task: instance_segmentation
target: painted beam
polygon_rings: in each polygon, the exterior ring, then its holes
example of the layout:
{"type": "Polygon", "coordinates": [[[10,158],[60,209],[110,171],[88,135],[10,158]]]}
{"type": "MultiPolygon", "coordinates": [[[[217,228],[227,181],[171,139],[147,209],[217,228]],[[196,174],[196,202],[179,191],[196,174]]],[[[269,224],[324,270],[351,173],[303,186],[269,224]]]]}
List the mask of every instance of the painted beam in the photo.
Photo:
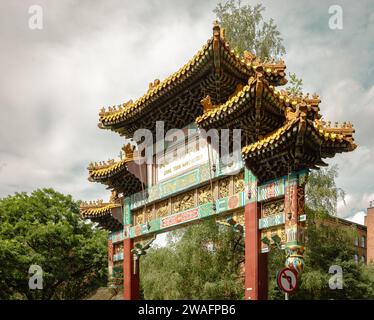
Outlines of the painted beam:
{"type": "Polygon", "coordinates": [[[185,224],[212,216],[224,213],[245,206],[245,192],[241,192],[233,196],[222,198],[216,200],[216,211],[213,210],[213,203],[211,202],[180,212],[164,217],[153,220],[146,223],[134,226],[129,226],[125,227],[124,238],[134,238],[153,233],[160,233],[170,228],[185,224]]]}
{"type": "MultiPolygon", "coordinates": [[[[285,217],[284,213],[280,213],[280,214],[268,216],[269,217],[260,218],[259,221],[259,229],[264,229],[285,224],[285,217]]],[[[306,216],[305,214],[299,216],[299,222],[306,221],[306,216]]]]}
{"type": "Polygon", "coordinates": [[[212,178],[214,179],[223,176],[235,174],[244,168],[244,164],[242,160],[229,166],[218,162],[216,163],[217,171],[209,173],[209,167],[208,163],[202,165],[190,171],[148,188],[142,191],[132,195],[128,198],[130,203],[130,209],[133,210],[155,201],[158,201],[171,196],[177,193],[188,190],[200,184],[208,181],[212,178]]]}

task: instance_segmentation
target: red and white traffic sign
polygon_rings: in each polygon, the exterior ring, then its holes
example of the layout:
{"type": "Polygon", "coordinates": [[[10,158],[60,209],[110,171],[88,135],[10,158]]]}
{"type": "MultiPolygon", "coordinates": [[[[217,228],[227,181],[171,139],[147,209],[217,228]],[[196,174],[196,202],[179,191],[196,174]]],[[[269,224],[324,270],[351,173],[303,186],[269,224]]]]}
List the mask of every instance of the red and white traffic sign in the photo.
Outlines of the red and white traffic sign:
{"type": "Polygon", "coordinates": [[[296,271],[288,268],[284,268],[278,273],[277,280],[278,287],[284,292],[286,293],[290,293],[294,292],[297,288],[298,280],[298,276],[296,271]]]}

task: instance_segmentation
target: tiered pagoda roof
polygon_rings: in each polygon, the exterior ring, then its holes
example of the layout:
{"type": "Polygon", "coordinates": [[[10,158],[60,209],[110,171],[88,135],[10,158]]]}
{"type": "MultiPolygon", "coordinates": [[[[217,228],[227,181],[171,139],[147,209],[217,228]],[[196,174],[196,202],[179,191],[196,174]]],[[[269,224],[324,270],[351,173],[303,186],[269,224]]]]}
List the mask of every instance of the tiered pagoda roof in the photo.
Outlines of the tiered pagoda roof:
{"type": "Polygon", "coordinates": [[[89,174],[88,180],[92,182],[98,182],[107,185],[109,189],[114,189],[121,193],[125,196],[138,192],[142,189],[142,182],[138,178],[138,177],[129,171],[129,164],[134,163],[135,159],[134,158],[133,147],[129,144],[128,144],[122,148],[125,153],[125,158],[118,161],[112,159],[105,162],[105,161],[98,163],[90,163],[88,168],[89,174]]]}
{"type": "Polygon", "coordinates": [[[354,131],[351,124],[344,124],[340,127],[332,128],[327,127],[319,120],[307,120],[301,112],[300,116],[286,122],[282,127],[263,137],[257,141],[242,148],[242,153],[247,166],[257,177],[261,181],[270,180],[274,178],[286,175],[291,172],[307,168],[310,169],[318,169],[318,166],[326,166],[322,159],[332,157],[337,153],[352,151],[356,148],[352,135],[354,131]]]}
{"type": "MultiPolygon", "coordinates": [[[[156,121],[164,121],[164,129],[183,128],[194,122],[202,129],[242,129],[242,155],[246,165],[261,182],[285,175],[295,170],[316,168],[326,165],[322,160],[331,157],[338,153],[351,151],[356,148],[353,137],[354,130],[351,123],[333,126],[321,120],[320,107],[320,98],[316,95],[295,96],[284,90],[277,90],[275,87],[286,84],[284,61],[262,61],[248,51],[241,56],[234,53],[225,39],[223,30],[216,23],[213,28],[213,36],[191,60],[181,68],[163,81],[156,80],[150,84],[147,92],[134,102],[131,100],[121,105],[101,109],[99,116],[99,128],[112,130],[130,139],[138,128],[151,130],[154,134],[156,121]]],[[[125,197],[142,190],[142,181],[128,169],[134,162],[133,148],[128,145],[124,148],[126,159],[91,164],[88,168],[90,181],[99,182],[120,193],[125,197]]],[[[109,221],[112,213],[120,204],[101,203],[81,207],[82,217],[109,221]]]]}
{"type": "Polygon", "coordinates": [[[248,51],[241,57],[231,50],[219,25],[215,24],[213,30],[213,35],[197,54],[181,68],[163,81],[157,79],[149,85],[148,91],[141,97],[134,102],[131,100],[121,105],[104,108],[100,111],[99,127],[112,130],[129,137],[139,128],[154,130],[154,119],[165,121],[165,131],[174,128],[182,128],[195,121],[196,117],[202,115],[204,111],[200,103],[201,98],[209,95],[214,104],[224,103],[231,96],[238,86],[246,84],[249,77],[254,76],[258,68],[264,68],[264,76],[268,82],[275,86],[285,84],[285,66],[283,61],[261,61],[248,51]]]}
{"type": "Polygon", "coordinates": [[[80,213],[82,218],[91,220],[98,223],[102,227],[113,231],[115,230],[119,230],[123,228],[123,220],[122,199],[118,197],[117,192],[113,191],[110,199],[108,203],[104,203],[103,200],[94,201],[86,202],[82,202],[80,206],[80,213]]]}
{"type": "Polygon", "coordinates": [[[278,91],[264,78],[264,68],[257,68],[255,76],[250,78],[247,85],[239,88],[225,103],[218,105],[213,105],[208,96],[201,101],[205,111],[203,115],[197,117],[196,122],[200,128],[208,130],[213,128],[220,129],[235,129],[240,128],[242,132],[242,142],[245,146],[242,150],[242,154],[247,166],[257,177],[261,181],[269,180],[286,174],[293,170],[308,169],[314,169],[326,165],[322,159],[332,157],[337,153],[352,151],[356,148],[353,137],[354,130],[351,123],[345,123],[341,125],[336,124],[334,128],[320,120],[322,117],[319,106],[320,100],[317,95],[293,96],[285,90],[278,91]]]}

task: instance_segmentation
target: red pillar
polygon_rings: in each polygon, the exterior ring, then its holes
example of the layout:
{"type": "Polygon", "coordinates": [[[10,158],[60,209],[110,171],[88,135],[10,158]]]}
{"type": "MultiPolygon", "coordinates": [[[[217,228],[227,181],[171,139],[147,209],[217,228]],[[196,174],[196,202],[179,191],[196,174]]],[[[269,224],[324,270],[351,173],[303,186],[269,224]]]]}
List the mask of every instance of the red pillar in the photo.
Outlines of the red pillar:
{"type": "Polygon", "coordinates": [[[258,227],[258,221],[260,214],[258,203],[255,201],[245,205],[245,300],[260,300],[267,299],[268,284],[267,275],[267,254],[261,254],[260,249],[260,233],[258,227]]]}
{"type": "Polygon", "coordinates": [[[133,254],[130,252],[133,248],[133,239],[124,239],[124,258],[123,263],[124,285],[124,300],[140,300],[139,283],[139,260],[136,261],[136,274],[134,274],[134,265],[133,254]]]}

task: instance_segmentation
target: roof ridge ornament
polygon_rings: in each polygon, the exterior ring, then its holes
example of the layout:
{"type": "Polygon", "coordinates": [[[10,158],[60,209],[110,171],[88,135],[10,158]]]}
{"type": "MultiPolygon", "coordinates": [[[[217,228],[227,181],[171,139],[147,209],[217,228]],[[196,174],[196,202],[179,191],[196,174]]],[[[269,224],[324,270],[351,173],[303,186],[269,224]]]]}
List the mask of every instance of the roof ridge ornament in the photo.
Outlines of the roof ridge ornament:
{"type": "Polygon", "coordinates": [[[158,86],[161,82],[159,79],[155,79],[154,81],[149,83],[149,85],[148,92],[152,90],[158,86]]]}
{"type": "Polygon", "coordinates": [[[252,62],[256,59],[256,55],[249,51],[245,50],[243,53],[243,57],[246,62],[249,63],[247,62],[252,62]]]}
{"type": "Polygon", "coordinates": [[[83,209],[95,208],[99,208],[103,207],[107,205],[107,203],[104,203],[102,199],[98,199],[100,200],[88,201],[82,201],[80,205],[80,208],[83,209]]]}
{"type": "MultiPolygon", "coordinates": [[[[117,105],[111,106],[110,105],[107,109],[104,107],[102,107],[99,112],[99,116],[102,117],[106,115],[111,114],[116,112],[120,112],[127,108],[129,108],[134,104],[132,99],[131,99],[126,102],[120,105],[116,106],[117,105]]],[[[99,122],[99,126],[100,128],[100,124],[99,122]]],[[[157,80],[156,78],[155,82],[157,80]]]]}
{"type": "Polygon", "coordinates": [[[108,159],[107,161],[93,162],[91,162],[87,168],[90,171],[97,170],[109,167],[115,164],[116,163],[114,159],[108,159]]]}
{"type": "Polygon", "coordinates": [[[119,198],[118,193],[116,190],[112,190],[111,195],[109,201],[110,204],[120,204],[121,202],[121,198],[119,198]]]}
{"type": "Polygon", "coordinates": [[[216,20],[213,25],[213,59],[215,71],[216,75],[219,75],[221,70],[220,52],[221,42],[221,28],[217,20],[216,20]]]}
{"type": "Polygon", "coordinates": [[[204,113],[214,109],[218,106],[217,105],[213,105],[210,95],[205,96],[200,102],[203,108],[204,113]]]}
{"type": "Polygon", "coordinates": [[[124,150],[125,156],[125,160],[130,160],[134,158],[134,154],[135,146],[134,146],[129,143],[128,143],[122,147],[123,152],[124,150]]]}
{"type": "Polygon", "coordinates": [[[87,209],[102,208],[110,205],[111,204],[118,204],[120,205],[122,200],[120,196],[119,198],[118,192],[116,190],[112,190],[111,195],[108,202],[105,202],[101,199],[96,200],[92,201],[82,201],[80,205],[80,208],[83,209],[87,209]]]}

